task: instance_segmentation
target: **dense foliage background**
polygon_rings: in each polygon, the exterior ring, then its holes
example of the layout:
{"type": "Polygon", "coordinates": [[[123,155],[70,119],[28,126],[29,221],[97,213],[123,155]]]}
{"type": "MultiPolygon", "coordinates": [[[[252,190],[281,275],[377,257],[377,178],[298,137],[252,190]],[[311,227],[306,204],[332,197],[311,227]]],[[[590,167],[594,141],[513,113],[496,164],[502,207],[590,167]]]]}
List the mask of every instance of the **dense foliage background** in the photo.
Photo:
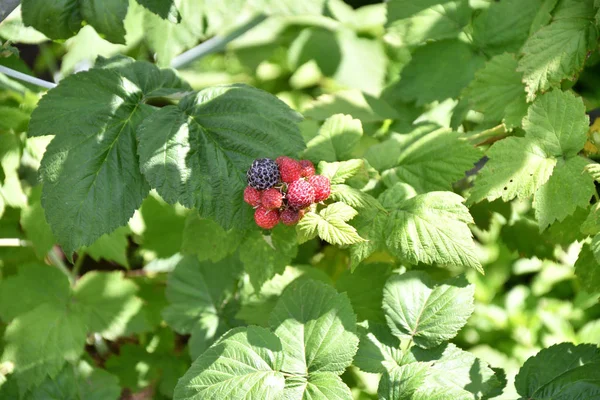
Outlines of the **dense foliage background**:
{"type": "Polygon", "coordinates": [[[23,0],[21,8],[0,24],[0,65],[59,84],[50,90],[0,74],[0,399],[420,399],[600,399],[600,215],[597,211],[600,149],[600,124],[593,123],[600,100],[598,37],[600,19],[599,0],[396,0],[373,4],[335,0],[221,0],[65,1],[23,0]],[[284,155],[310,159],[332,183],[332,198],[307,214],[297,227],[279,226],[267,233],[252,224],[252,209],[242,201],[246,170],[254,159],[284,155]],[[177,57],[192,47],[192,55],[177,57]]]}

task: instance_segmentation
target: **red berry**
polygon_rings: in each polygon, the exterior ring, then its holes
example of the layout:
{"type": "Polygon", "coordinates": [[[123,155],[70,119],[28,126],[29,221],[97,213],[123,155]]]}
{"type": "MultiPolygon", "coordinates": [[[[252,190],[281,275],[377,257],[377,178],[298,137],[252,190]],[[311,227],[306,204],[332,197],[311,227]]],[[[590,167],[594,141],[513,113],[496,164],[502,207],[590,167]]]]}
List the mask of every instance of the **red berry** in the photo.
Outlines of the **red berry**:
{"type": "Polygon", "coordinates": [[[301,209],[307,207],[314,202],[315,196],[315,191],[311,184],[306,181],[302,179],[300,179],[293,182],[289,185],[287,195],[288,205],[295,209],[301,209]]]}
{"type": "Polygon", "coordinates": [[[315,175],[315,169],[314,165],[311,161],[307,160],[300,160],[301,169],[301,173],[302,177],[309,177],[315,175]]]}
{"type": "Polygon", "coordinates": [[[283,161],[286,160],[293,160],[292,158],[285,156],[279,156],[281,157],[277,157],[275,161],[278,166],[280,166],[283,161]]]}
{"type": "Polygon", "coordinates": [[[278,210],[269,210],[261,206],[256,209],[254,216],[254,220],[258,226],[264,229],[272,229],[278,224],[280,216],[278,210]]]}
{"type": "Polygon", "coordinates": [[[282,205],[282,193],[278,190],[274,188],[271,188],[264,191],[261,196],[261,204],[263,208],[270,209],[279,209],[282,205]]]}
{"type": "Polygon", "coordinates": [[[323,201],[327,199],[330,195],[330,182],[328,178],[324,176],[320,175],[315,175],[308,178],[308,183],[314,188],[315,196],[315,203],[323,201]]]}
{"type": "Polygon", "coordinates": [[[287,158],[283,159],[279,165],[280,176],[282,181],[289,184],[301,178],[302,174],[302,168],[299,162],[293,159],[285,157],[287,158]]]}
{"type": "Polygon", "coordinates": [[[288,226],[292,226],[298,223],[298,222],[302,217],[304,215],[304,211],[302,210],[296,210],[289,208],[288,208],[281,212],[280,218],[282,223],[288,226]]]}
{"type": "Polygon", "coordinates": [[[244,191],[244,201],[253,207],[259,206],[260,205],[261,193],[260,191],[250,186],[247,186],[244,191]]]}

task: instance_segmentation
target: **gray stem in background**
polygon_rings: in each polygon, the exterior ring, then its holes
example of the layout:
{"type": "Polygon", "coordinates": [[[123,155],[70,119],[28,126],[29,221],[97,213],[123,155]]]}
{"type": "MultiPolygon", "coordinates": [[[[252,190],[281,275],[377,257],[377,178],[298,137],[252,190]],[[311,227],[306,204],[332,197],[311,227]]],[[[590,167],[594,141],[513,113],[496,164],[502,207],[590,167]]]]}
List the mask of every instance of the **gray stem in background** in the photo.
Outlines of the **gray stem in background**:
{"type": "Polygon", "coordinates": [[[258,15],[246,23],[225,36],[216,36],[181,54],[173,59],[170,66],[175,69],[181,68],[204,56],[224,49],[227,44],[245,33],[259,24],[267,18],[265,15],[258,15]]]}
{"type": "Polygon", "coordinates": [[[16,9],[20,2],[19,0],[0,0],[0,24],[5,19],[16,9]]]}
{"type": "Polygon", "coordinates": [[[13,78],[39,86],[44,88],[51,89],[57,85],[54,83],[50,82],[16,71],[4,66],[0,66],[0,73],[4,73],[4,74],[13,78]]]}

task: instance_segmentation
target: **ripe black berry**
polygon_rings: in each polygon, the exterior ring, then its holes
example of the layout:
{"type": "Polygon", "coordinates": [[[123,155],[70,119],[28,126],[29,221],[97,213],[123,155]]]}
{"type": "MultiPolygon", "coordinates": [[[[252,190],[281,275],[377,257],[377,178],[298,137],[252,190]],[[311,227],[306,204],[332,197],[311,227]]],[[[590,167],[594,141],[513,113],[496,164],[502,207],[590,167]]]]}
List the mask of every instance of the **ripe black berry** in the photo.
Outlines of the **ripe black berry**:
{"type": "Polygon", "coordinates": [[[258,190],[265,190],[272,187],[278,183],[280,178],[279,168],[274,160],[267,158],[263,158],[254,160],[251,167],[247,172],[247,176],[248,184],[258,190]]]}

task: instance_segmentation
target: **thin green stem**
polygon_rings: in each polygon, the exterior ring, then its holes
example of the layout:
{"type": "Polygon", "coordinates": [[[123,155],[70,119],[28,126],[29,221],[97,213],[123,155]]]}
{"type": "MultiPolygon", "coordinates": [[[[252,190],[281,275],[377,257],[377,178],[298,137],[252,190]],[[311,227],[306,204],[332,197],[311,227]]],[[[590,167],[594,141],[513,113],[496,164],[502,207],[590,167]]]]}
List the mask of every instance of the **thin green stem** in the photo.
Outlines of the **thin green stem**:
{"type": "Polygon", "coordinates": [[[472,135],[468,136],[467,138],[473,145],[478,146],[504,138],[508,133],[504,125],[501,124],[494,127],[472,135]]]}
{"type": "Polygon", "coordinates": [[[216,36],[181,54],[173,59],[171,63],[171,67],[177,69],[181,68],[209,54],[223,50],[228,43],[234,40],[267,19],[265,15],[258,15],[246,23],[225,36],[216,36]]]}
{"type": "Polygon", "coordinates": [[[72,273],[75,278],[79,277],[81,267],[86,257],[86,253],[84,252],[80,252],[76,261],[72,269],[72,273]]]}
{"type": "Polygon", "coordinates": [[[71,285],[74,285],[75,281],[74,275],[69,270],[61,258],[58,254],[55,248],[52,248],[48,253],[48,257],[51,263],[55,266],[62,272],[66,275],[71,285]]]}

